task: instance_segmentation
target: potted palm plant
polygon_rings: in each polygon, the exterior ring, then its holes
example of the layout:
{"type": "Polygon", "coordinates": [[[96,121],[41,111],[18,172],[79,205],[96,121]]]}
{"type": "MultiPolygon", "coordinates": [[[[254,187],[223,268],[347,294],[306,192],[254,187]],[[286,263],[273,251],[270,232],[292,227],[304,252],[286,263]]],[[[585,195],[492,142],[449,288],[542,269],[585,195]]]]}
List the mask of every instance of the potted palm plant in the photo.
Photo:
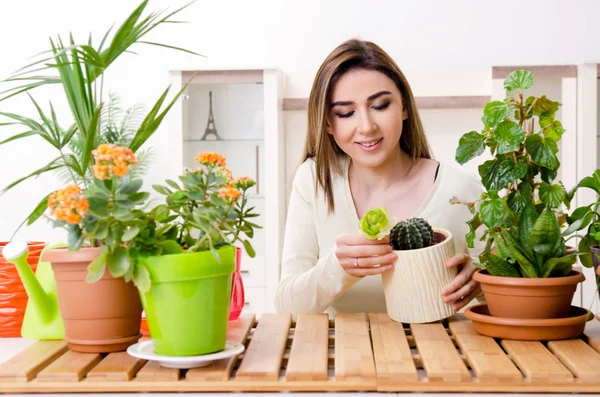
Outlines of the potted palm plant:
{"type": "Polygon", "coordinates": [[[1,92],[0,102],[13,96],[27,94],[39,116],[39,120],[8,112],[0,112],[10,122],[4,123],[23,126],[25,131],[5,139],[2,144],[32,136],[39,136],[57,151],[57,158],[35,171],[16,180],[3,189],[2,195],[24,181],[48,172],[59,172],[70,180],[70,185],[56,192],[46,194],[21,225],[31,224],[39,219],[49,207],[55,218],[56,225],[68,228],[69,250],[48,250],[43,260],[52,261],[54,271],[60,262],[70,271],[56,276],[58,280],[64,276],[71,282],[96,281],[102,277],[117,278],[118,290],[104,289],[104,294],[117,295],[131,304],[126,316],[118,313],[118,305],[110,304],[105,295],[92,299],[87,294],[107,284],[103,282],[78,287],[79,296],[66,298],[59,285],[59,303],[66,323],[70,316],[62,305],[74,305],[83,300],[90,302],[86,311],[72,318],[72,326],[66,326],[67,340],[73,350],[101,352],[122,350],[139,338],[140,304],[137,292],[129,280],[134,280],[139,286],[147,276],[142,267],[134,267],[121,244],[132,237],[136,226],[129,217],[133,209],[144,203],[146,193],[138,192],[142,181],[127,174],[138,161],[136,154],[157,129],[186,86],[167,102],[169,89],[165,90],[130,137],[124,139],[106,124],[103,115],[107,107],[103,88],[104,75],[111,65],[134,45],[149,44],[190,52],[179,48],[159,43],[144,41],[144,37],[159,26],[173,22],[172,18],[186,7],[168,13],[156,12],[143,16],[148,0],[139,5],[115,31],[111,38],[109,29],[98,46],[94,44],[91,37],[84,43],[77,43],[71,34],[67,43],[60,38],[51,41],[50,51],[32,64],[26,66],[4,82],[18,85],[1,92]],[[48,111],[43,110],[32,95],[38,87],[57,83],[62,87],[73,118],[72,124],[65,128],[59,123],[51,102],[48,111]],[[106,333],[94,334],[105,317],[129,318],[129,322],[116,321],[116,328],[106,333]],[[68,332],[86,323],[88,331],[68,332]],[[43,75],[40,70],[50,71],[50,76],[43,75]],[[86,277],[87,266],[91,270],[86,277]],[[107,267],[109,272],[100,272],[107,267]]]}
{"type": "Polygon", "coordinates": [[[468,223],[470,230],[466,236],[469,246],[473,246],[477,228],[484,226],[480,237],[488,243],[479,258],[481,269],[473,277],[480,282],[492,316],[527,319],[568,317],[576,285],[584,280],[584,276],[572,268],[577,258],[576,254],[566,246],[566,241],[560,230],[567,222],[562,210],[570,205],[569,195],[561,182],[556,180],[560,164],[557,157],[558,143],[565,130],[555,116],[560,104],[542,95],[525,97],[525,93],[534,83],[533,75],[527,70],[515,70],[504,80],[507,97],[502,101],[493,101],[485,105],[482,120],[485,126],[481,132],[471,131],[461,137],[455,158],[461,165],[489,150],[493,158],[482,163],[478,168],[485,190],[478,202],[465,203],[456,198],[452,202],[467,204],[473,215],[468,223]]]}

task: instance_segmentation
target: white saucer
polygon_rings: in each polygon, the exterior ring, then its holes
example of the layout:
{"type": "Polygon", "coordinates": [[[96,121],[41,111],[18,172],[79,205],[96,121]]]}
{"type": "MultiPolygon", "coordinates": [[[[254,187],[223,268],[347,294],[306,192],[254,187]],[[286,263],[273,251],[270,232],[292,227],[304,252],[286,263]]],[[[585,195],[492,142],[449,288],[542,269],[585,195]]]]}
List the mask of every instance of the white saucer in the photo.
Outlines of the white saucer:
{"type": "Polygon", "coordinates": [[[209,366],[213,361],[230,357],[235,356],[243,352],[246,348],[243,344],[226,341],[225,349],[215,353],[193,356],[169,356],[159,355],[154,352],[153,340],[142,341],[128,347],[127,352],[130,355],[137,358],[153,361],[158,361],[162,367],[170,368],[185,369],[209,366]]]}

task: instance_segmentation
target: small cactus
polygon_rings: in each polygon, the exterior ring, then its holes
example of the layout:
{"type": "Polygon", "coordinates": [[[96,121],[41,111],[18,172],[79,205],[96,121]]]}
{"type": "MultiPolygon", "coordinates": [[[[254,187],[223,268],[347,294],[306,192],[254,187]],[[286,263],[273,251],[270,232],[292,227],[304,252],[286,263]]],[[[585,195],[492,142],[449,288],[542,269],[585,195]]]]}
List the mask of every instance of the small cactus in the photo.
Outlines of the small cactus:
{"type": "Polygon", "coordinates": [[[434,234],[431,226],[423,218],[413,218],[406,221],[399,222],[390,230],[390,245],[396,250],[409,250],[423,248],[431,246],[434,242],[434,234]]]}

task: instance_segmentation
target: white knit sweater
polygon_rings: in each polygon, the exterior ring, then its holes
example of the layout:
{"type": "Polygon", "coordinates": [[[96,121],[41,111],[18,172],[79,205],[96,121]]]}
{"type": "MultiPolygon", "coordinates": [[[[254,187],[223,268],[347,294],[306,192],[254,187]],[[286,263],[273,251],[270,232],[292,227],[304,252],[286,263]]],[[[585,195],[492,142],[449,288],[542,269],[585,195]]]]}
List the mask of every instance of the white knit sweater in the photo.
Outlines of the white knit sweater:
{"type": "MultiPolygon", "coordinates": [[[[359,221],[351,194],[348,179],[349,160],[343,162],[344,175],[333,177],[333,193],[335,200],[335,212],[330,215],[321,189],[315,195],[316,175],[314,160],[309,159],[299,167],[295,176],[288,209],[282,259],[281,280],[277,291],[275,304],[278,312],[298,313],[327,311],[331,316],[338,312],[386,312],[381,275],[360,278],[349,275],[344,271],[335,255],[335,240],[340,233],[359,232],[358,225],[359,221]]],[[[484,247],[477,239],[475,249],[469,251],[464,237],[468,230],[467,222],[472,216],[465,205],[450,205],[449,201],[454,195],[464,201],[472,201],[479,198],[483,188],[478,177],[456,166],[442,163],[437,177],[429,196],[412,216],[424,218],[434,227],[448,230],[454,235],[456,252],[470,253],[474,259],[484,247]]]]}

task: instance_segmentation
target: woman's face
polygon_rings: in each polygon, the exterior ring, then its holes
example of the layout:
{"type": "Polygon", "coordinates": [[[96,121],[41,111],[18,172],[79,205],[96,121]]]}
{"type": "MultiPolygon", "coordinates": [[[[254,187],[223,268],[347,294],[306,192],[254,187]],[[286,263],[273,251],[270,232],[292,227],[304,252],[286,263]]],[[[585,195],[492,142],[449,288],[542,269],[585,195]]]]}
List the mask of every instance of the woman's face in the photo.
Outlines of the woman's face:
{"type": "Polygon", "coordinates": [[[328,114],[328,131],[334,138],[339,147],[356,162],[367,167],[379,167],[394,154],[400,151],[399,142],[403,126],[403,122],[407,117],[407,113],[403,106],[401,94],[393,81],[383,73],[371,70],[358,69],[346,73],[340,77],[332,88],[331,104],[328,114]]]}

